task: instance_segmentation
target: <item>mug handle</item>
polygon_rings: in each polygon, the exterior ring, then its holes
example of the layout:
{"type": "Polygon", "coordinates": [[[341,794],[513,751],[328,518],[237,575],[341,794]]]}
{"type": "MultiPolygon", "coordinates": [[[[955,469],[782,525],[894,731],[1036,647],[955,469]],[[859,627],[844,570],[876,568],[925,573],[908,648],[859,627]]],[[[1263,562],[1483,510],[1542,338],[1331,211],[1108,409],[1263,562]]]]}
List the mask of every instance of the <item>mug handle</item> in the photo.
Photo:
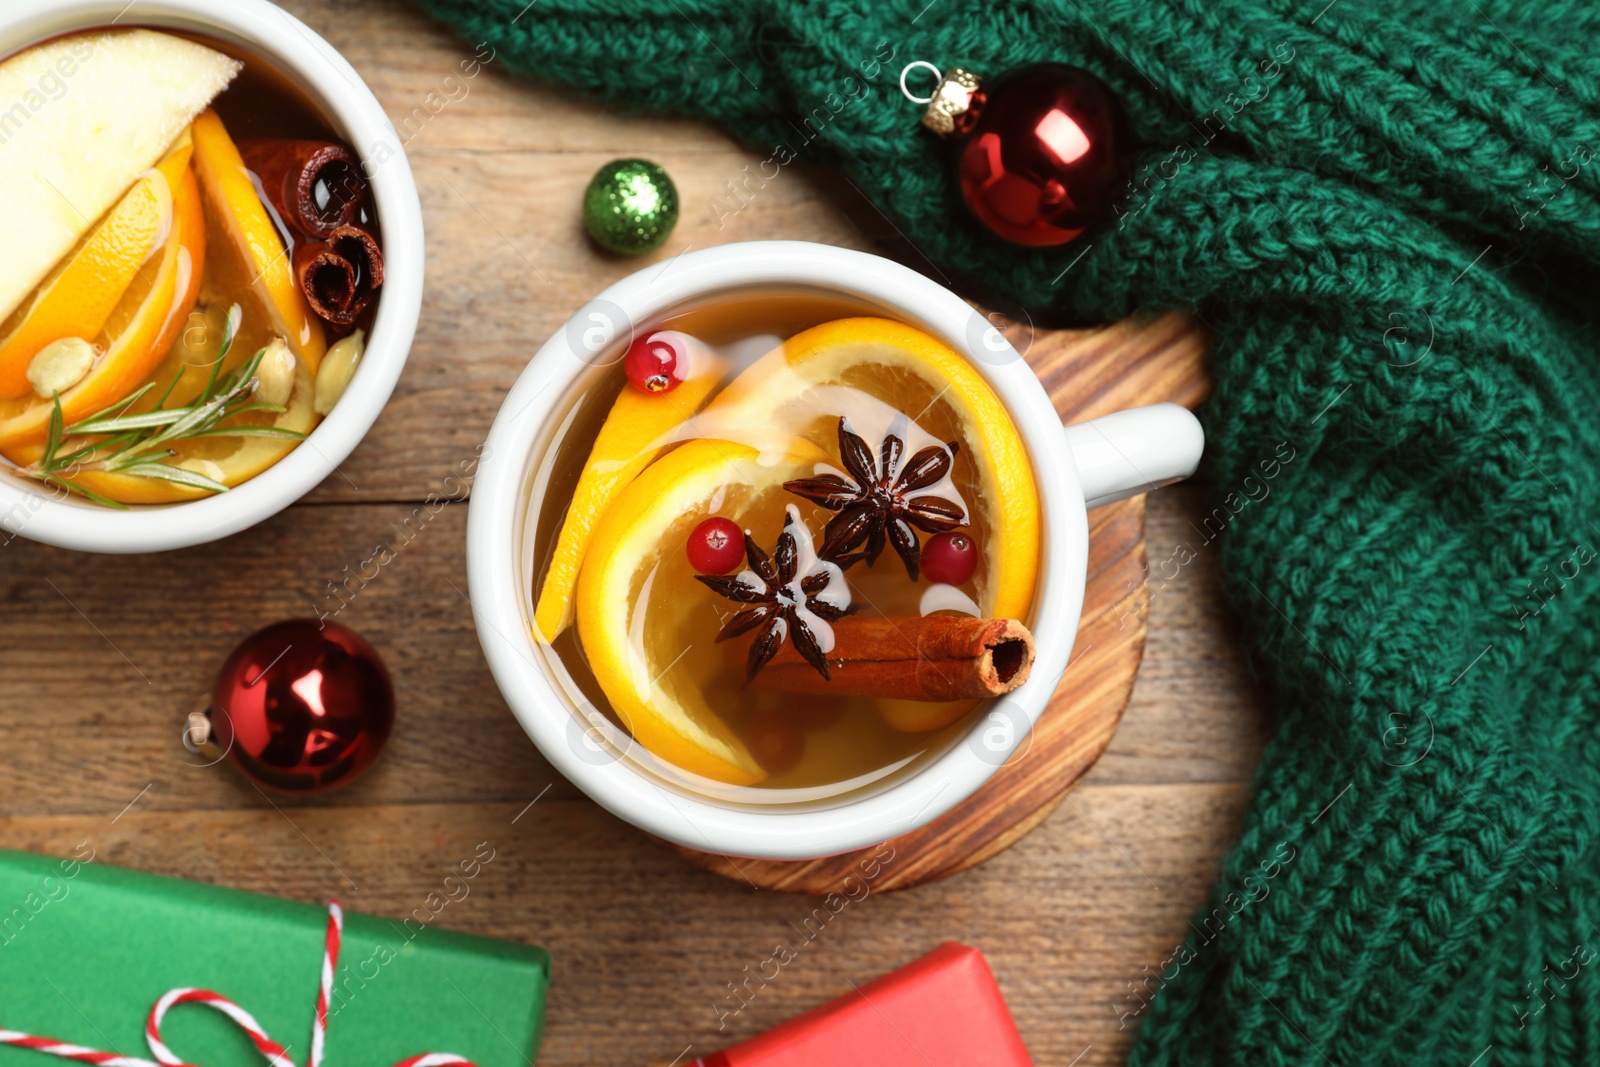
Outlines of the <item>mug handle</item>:
{"type": "Polygon", "coordinates": [[[1067,445],[1078,470],[1087,508],[1091,509],[1146,492],[1185,479],[1196,471],[1203,452],[1204,436],[1199,421],[1191,411],[1175,403],[1161,403],[1127,409],[1064,428],[1067,445]]]}

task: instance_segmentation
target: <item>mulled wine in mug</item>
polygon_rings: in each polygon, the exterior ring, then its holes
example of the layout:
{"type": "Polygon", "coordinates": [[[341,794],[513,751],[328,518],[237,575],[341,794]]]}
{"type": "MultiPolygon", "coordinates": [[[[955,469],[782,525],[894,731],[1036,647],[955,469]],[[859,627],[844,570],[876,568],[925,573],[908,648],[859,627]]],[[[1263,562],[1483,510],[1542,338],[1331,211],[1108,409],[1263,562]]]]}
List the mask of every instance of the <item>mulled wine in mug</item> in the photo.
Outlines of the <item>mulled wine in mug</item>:
{"type": "Polygon", "coordinates": [[[932,819],[975,789],[1023,739],[1065,670],[1081,605],[1087,552],[1085,509],[1189,474],[1198,462],[1202,438],[1191,414],[1170,404],[1131,410],[1064,431],[1028,365],[960,298],[909,270],[856,251],[776,241],[710,249],[624,280],[584,307],[536,356],[501,410],[474,490],[468,557],[482,640],[499,684],[537,744],[582,787],[622,816],[689,847],[780,858],[822,855],[865,845],[932,819]]]}
{"type": "Polygon", "coordinates": [[[267,0],[139,0],[11,0],[0,8],[0,140],[7,166],[0,169],[0,194],[12,209],[0,256],[0,531],[66,547],[114,553],[183,547],[228,535],[269,517],[318,484],[350,453],[381,411],[407,358],[421,303],[422,217],[411,172],[381,108],[356,73],[323,39],[267,0]]]}

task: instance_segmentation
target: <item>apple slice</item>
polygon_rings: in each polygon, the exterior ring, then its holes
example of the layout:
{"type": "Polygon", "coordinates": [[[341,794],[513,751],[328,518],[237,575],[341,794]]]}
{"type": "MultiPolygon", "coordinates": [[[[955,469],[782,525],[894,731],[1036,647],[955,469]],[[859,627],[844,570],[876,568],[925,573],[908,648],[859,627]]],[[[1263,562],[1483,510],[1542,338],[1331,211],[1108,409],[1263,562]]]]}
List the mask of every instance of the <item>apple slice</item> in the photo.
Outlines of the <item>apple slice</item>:
{"type": "Polygon", "coordinates": [[[0,204],[6,205],[6,257],[0,257],[0,321],[9,315],[148,169],[155,165],[192,120],[227,86],[243,65],[232,58],[185,39],[148,29],[72,35],[39,45],[0,63],[0,101],[18,102],[0,115],[0,204]]]}

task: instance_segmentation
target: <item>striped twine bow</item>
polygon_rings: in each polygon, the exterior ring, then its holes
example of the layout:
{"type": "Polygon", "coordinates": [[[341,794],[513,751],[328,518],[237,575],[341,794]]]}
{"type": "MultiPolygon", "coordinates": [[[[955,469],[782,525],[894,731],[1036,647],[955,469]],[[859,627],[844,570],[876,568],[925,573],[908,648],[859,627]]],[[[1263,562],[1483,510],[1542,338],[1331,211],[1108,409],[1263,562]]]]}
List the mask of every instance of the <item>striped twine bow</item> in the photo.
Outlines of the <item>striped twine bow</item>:
{"type": "MultiPolygon", "coordinates": [[[[252,1014],[217,992],[192,988],[175,988],[162,995],[153,1006],[146,1022],[145,1037],[155,1061],[101,1051],[15,1031],[0,1030],[0,1044],[13,1045],[100,1067],[191,1067],[160,1039],[160,1026],[168,1011],[176,1005],[192,1003],[203,1005],[228,1016],[241,1028],[272,1067],[296,1067],[286,1050],[270,1038],[252,1014]]],[[[328,1009],[342,936],[343,910],[336,900],[331,902],[307,1067],[321,1067],[324,1050],[328,1009]]],[[[473,1062],[453,1053],[424,1053],[400,1061],[393,1067],[478,1067],[473,1062]]]]}

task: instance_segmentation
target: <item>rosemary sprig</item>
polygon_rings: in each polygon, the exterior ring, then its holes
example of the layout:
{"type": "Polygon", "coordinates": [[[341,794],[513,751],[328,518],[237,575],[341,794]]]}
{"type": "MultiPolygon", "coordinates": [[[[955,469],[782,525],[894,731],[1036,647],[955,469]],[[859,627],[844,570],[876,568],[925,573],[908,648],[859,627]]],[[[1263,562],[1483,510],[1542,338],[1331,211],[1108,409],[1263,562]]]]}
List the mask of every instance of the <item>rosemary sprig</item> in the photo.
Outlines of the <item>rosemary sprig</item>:
{"type": "Polygon", "coordinates": [[[44,452],[38,460],[19,473],[77,494],[101,505],[117,508],[126,507],[72,481],[78,473],[98,470],[167,481],[211,492],[224,492],[229,487],[202,474],[164,462],[178,453],[170,446],[181,441],[214,436],[304,439],[304,432],[271,426],[220,426],[221,421],[236,415],[259,411],[283,413],[281,406],[249,401],[258,386],[256,374],[264,354],[264,348],[226,377],[219,373],[237,333],[242,310],[236,304],[230,309],[219,351],[204,388],[190,404],[169,408],[164,406],[187,368],[181,368],[150,411],[131,415],[126,413],[155,387],[149,383],[131,395],[75,424],[65,425],[59,393],[54,394],[44,452]]]}

